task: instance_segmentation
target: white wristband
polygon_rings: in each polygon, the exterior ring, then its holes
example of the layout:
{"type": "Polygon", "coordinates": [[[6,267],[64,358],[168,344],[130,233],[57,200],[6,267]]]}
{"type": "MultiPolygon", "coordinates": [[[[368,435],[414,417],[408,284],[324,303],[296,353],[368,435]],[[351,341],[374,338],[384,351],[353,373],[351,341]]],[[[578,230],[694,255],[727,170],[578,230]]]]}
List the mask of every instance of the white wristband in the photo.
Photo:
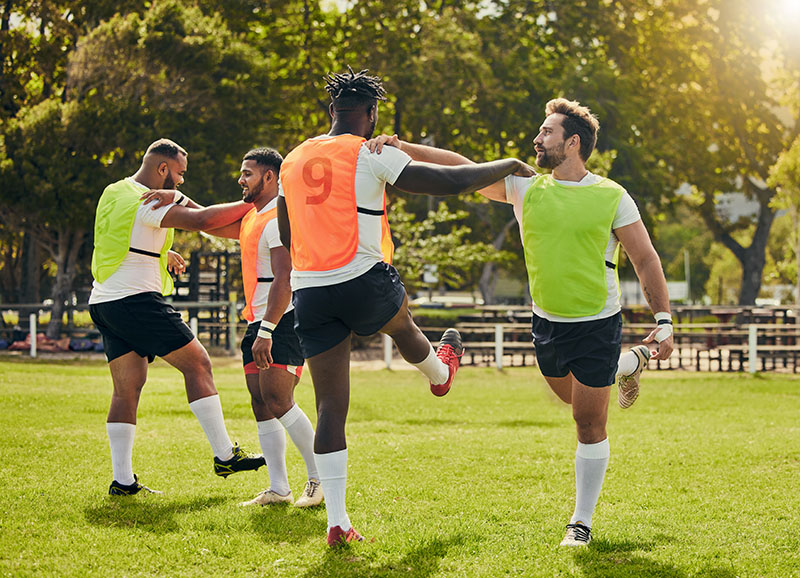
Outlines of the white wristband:
{"type": "Polygon", "coordinates": [[[673,329],[671,313],[667,312],[656,312],[654,317],[658,325],[658,330],[653,338],[659,343],[673,335],[673,329]]]}
{"type": "Polygon", "coordinates": [[[667,312],[658,312],[654,314],[654,317],[657,322],[664,321],[669,321],[671,324],[672,318],[671,313],[667,312]]]}
{"type": "Polygon", "coordinates": [[[270,322],[262,319],[257,335],[260,338],[268,339],[272,339],[272,335],[275,328],[276,324],[270,322]]]}

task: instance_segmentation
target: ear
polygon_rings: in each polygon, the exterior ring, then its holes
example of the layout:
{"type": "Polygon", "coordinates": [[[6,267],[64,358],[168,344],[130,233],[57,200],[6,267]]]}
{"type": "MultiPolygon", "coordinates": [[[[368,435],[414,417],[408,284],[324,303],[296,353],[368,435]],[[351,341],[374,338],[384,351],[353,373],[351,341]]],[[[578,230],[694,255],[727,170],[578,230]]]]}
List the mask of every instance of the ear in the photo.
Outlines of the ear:
{"type": "Polygon", "coordinates": [[[377,109],[377,106],[378,105],[374,104],[370,106],[368,110],[368,117],[370,121],[374,120],[377,109]]]}
{"type": "Polygon", "coordinates": [[[335,117],[335,112],[333,103],[331,102],[329,105],[329,113],[332,119],[333,118],[335,117]]]}
{"type": "Polygon", "coordinates": [[[569,143],[570,148],[581,145],[580,144],[580,137],[576,134],[575,134],[570,137],[570,145],[569,143]]]}
{"type": "Polygon", "coordinates": [[[167,173],[169,169],[168,165],[166,161],[163,161],[159,163],[157,170],[159,174],[165,174],[167,173]]]}
{"type": "Polygon", "coordinates": [[[269,183],[273,181],[275,178],[275,174],[273,170],[271,169],[267,169],[264,173],[262,179],[263,179],[265,183],[269,183]]]}

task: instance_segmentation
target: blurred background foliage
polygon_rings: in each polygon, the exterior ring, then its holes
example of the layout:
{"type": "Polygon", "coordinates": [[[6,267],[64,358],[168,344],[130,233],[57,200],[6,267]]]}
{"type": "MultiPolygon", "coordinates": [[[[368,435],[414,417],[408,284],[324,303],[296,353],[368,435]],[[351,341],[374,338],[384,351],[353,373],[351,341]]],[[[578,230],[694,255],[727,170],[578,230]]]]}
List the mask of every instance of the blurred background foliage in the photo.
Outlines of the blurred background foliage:
{"type": "MultiPolygon", "coordinates": [[[[602,129],[590,168],[623,184],[636,200],[671,280],[682,280],[690,270],[693,301],[751,304],[775,285],[797,285],[800,188],[800,34],[800,4],[794,0],[631,0],[374,1],[252,0],[186,2],[3,0],[0,11],[0,302],[30,303],[49,298],[61,303],[78,289],[88,287],[94,207],[105,185],[135,172],[146,146],[157,137],[171,137],[190,151],[185,193],[204,204],[241,198],[236,179],[242,154],[254,146],[272,146],[285,154],[304,139],[328,131],[329,118],[322,76],[334,70],[367,68],[383,78],[390,97],[381,109],[377,131],[457,151],[479,162],[513,155],[529,161],[546,101],[559,95],[582,101],[599,116],[602,129]]],[[[526,298],[519,235],[509,206],[487,202],[475,195],[444,200],[389,191],[390,213],[398,246],[397,265],[411,290],[422,287],[422,264],[438,265],[440,287],[481,291],[485,302],[526,298]],[[501,292],[498,278],[512,283],[517,293],[501,292]]],[[[236,248],[203,236],[181,234],[176,247],[185,253],[201,248],[236,248]]],[[[633,268],[623,262],[621,277],[632,278],[633,268]]]]}

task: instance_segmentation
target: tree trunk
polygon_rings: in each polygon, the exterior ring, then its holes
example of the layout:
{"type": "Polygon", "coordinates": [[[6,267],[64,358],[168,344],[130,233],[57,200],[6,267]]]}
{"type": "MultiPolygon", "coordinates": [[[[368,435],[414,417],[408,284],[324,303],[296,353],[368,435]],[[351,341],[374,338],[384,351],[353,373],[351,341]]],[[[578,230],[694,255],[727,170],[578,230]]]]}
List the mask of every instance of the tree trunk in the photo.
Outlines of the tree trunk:
{"type": "Polygon", "coordinates": [[[41,257],[41,251],[36,238],[36,233],[29,229],[25,231],[21,249],[21,276],[18,294],[18,301],[22,303],[37,303],[41,301],[40,289],[41,281],[40,269],[41,257]]]}
{"type": "Polygon", "coordinates": [[[66,301],[70,298],[77,269],[77,258],[85,238],[85,233],[81,230],[73,231],[68,229],[59,231],[57,235],[57,251],[54,255],[54,260],[57,268],[56,279],[52,293],[53,302],[50,320],[46,334],[49,339],[56,339],[60,338],[63,315],[65,309],[66,301]]]}
{"type": "MultiPolygon", "coordinates": [[[[496,304],[495,292],[497,281],[497,265],[493,262],[488,262],[484,264],[479,282],[479,287],[485,305],[491,305],[496,304]]],[[[516,218],[511,218],[492,242],[493,247],[498,250],[502,247],[509,230],[516,222],[516,218]]]]}
{"type": "Polygon", "coordinates": [[[739,305],[754,305],[759,294],[762,281],[763,271],[766,261],[766,249],[770,231],[774,218],[775,212],[769,206],[769,199],[761,200],[759,211],[757,225],[751,244],[743,253],[744,258],[740,260],[742,264],[742,280],[739,298],[739,305]]]}
{"type": "Polygon", "coordinates": [[[755,195],[759,202],[759,211],[757,216],[756,227],[749,247],[745,248],[732,237],[730,233],[720,221],[717,214],[714,196],[706,193],[704,202],[700,209],[700,214],[712,233],[715,239],[729,249],[740,262],[742,266],[742,276],[739,297],[739,305],[753,305],[760,291],[763,271],[766,260],[766,248],[770,230],[776,213],[770,208],[769,203],[774,194],[772,189],[754,189],[755,195]]]}

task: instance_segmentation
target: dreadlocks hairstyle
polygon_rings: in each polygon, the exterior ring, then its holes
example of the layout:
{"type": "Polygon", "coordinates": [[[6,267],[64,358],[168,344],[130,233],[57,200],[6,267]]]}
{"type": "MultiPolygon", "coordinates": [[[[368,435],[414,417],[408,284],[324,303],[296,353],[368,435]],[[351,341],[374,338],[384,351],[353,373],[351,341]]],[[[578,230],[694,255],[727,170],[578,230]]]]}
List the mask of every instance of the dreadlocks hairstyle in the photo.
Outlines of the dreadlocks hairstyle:
{"type": "Polygon", "coordinates": [[[326,76],[326,90],[330,95],[335,111],[347,111],[359,109],[363,106],[372,106],[379,100],[384,101],[386,93],[383,87],[381,79],[376,76],[369,76],[367,68],[355,74],[349,65],[346,73],[331,73],[326,76]]]}

